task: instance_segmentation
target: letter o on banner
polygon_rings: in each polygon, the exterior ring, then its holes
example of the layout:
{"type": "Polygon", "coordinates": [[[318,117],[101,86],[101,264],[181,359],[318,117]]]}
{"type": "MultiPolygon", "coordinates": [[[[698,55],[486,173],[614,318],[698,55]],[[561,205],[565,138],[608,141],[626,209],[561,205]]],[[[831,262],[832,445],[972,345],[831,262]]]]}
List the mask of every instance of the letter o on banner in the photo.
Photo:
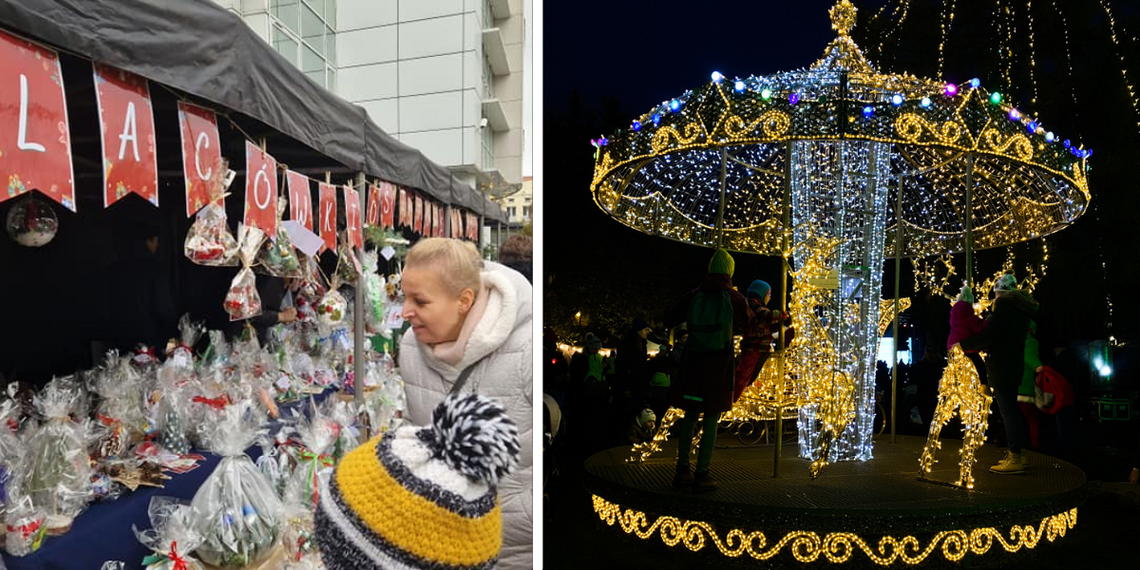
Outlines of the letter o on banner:
{"type": "Polygon", "coordinates": [[[244,223],[248,226],[256,227],[263,230],[271,238],[276,238],[277,223],[276,198],[278,194],[277,181],[277,164],[276,160],[251,142],[246,141],[246,164],[245,207],[244,223]]]}

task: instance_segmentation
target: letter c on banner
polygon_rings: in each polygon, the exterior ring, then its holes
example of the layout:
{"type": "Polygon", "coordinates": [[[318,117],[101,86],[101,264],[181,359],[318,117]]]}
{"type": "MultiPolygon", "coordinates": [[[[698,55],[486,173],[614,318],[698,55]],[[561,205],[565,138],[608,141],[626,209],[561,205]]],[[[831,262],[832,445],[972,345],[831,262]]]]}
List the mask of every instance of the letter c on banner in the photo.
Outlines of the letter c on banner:
{"type": "Polygon", "coordinates": [[[208,135],[204,132],[199,134],[196,140],[195,145],[194,162],[197,174],[201,180],[208,181],[212,175],[212,166],[203,173],[201,167],[199,157],[203,147],[208,148],[210,147],[208,135]]]}
{"type": "Polygon", "coordinates": [[[256,206],[260,210],[265,210],[269,205],[271,197],[270,186],[270,182],[265,171],[265,165],[257,173],[254,182],[254,197],[256,206]],[[259,190],[262,180],[266,188],[265,201],[261,200],[259,190]]]}

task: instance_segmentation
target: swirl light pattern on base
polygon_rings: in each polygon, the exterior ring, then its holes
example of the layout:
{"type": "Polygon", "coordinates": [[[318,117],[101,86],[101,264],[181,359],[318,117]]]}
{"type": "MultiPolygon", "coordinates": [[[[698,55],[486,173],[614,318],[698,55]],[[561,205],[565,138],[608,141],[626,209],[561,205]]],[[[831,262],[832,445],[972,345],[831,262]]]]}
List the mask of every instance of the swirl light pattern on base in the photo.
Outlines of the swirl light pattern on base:
{"type": "Polygon", "coordinates": [[[806,530],[787,532],[777,541],[771,543],[764,531],[733,529],[722,535],[714,526],[706,522],[685,520],[670,516],[661,516],[650,523],[645,512],[627,509],[594,494],[593,506],[600,519],[610,526],[619,525],[624,532],[646,540],[658,535],[666,545],[672,547],[682,543],[689,551],[698,552],[711,542],[724,556],[735,558],[746,555],[758,560],[770,560],[786,548],[801,563],[814,562],[822,556],[831,563],[847,563],[858,551],[877,564],[886,566],[898,562],[915,565],[939,551],[949,561],[958,562],[968,553],[985,555],[996,544],[1009,553],[1035,548],[1043,538],[1052,543],[1075,526],[1077,519],[1076,508],[1042,519],[1039,524],[1015,525],[1006,534],[993,527],[937,532],[925,542],[914,536],[900,538],[882,536],[874,547],[857,534],[845,532],[818,533],[806,530]]]}

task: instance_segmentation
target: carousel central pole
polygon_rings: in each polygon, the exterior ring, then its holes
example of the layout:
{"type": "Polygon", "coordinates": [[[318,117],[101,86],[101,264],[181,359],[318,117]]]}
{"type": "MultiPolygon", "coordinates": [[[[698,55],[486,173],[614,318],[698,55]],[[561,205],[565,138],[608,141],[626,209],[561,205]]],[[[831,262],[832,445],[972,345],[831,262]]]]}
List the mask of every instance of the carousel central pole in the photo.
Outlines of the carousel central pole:
{"type": "Polygon", "coordinates": [[[724,221],[724,217],[726,190],[726,177],[727,149],[721,146],[721,163],[720,186],[720,195],[718,213],[716,225],[716,247],[719,248],[723,245],[724,221]]]}
{"type": "MultiPolygon", "coordinates": [[[[787,296],[789,267],[788,252],[789,227],[791,204],[791,182],[792,142],[788,140],[785,144],[784,187],[784,194],[782,218],[782,228],[780,296],[781,310],[782,314],[787,312],[787,296]]],[[[775,425],[776,437],[774,455],[774,465],[773,478],[779,478],[782,450],[783,423],[782,418],[784,400],[786,392],[786,347],[785,343],[786,331],[784,320],[780,319],[780,331],[777,341],[778,370],[779,386],[776,390],[776,402],[775,425]]]]}
{"type": "Polygon", "coordinates": [[[891,436],[890,440],[892,444],[896,443],[897,405],[897,396],[899,328],[900,313],[899,308],[902,245],[902,223],[901,210],[903,185],[901,179],[896,179],[897,190],[896,207],[895,271],[894,280],[894,316],[892,333],[893,339],[891,385],[892,392],[891,397],[891,436]]]}
{"type": "Polygon", "coordinates": [[[966,214],[965,218],[966,236],[966,261],[967,283],[972,289],[974,285],[973,276],[973,266],[972,251],[973,247],[972,224],[972,198],[974,155],[971,153],[967,155],[966,179],[966,214]]]}

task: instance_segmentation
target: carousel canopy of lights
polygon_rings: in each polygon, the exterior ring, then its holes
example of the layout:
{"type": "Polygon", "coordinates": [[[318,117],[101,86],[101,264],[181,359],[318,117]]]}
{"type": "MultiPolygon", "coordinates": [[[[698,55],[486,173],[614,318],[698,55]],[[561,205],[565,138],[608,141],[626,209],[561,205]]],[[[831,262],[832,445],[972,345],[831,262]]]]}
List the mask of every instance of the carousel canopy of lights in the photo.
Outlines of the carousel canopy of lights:
{"type": "Polygon", "coordinates": [[[1074,222],[1088,207],[1087,160],[1092,153],[1051,130],[1032,114],[1016,109],[1004,94],[986,91],[977,79],[958,85],[901,74],[879,74],[848,35],[856,17],[854,7],[845,0],[832,9],[832,23],[838,34],[821,59],[805,70],[730,79],[716,72],[705,86],[659,104],[613,136],[596,139],[597,159],[591,189],[598,205],[617,220],[639,231],[682,242],[771,255],[783,255],[781,239],[787,169],[785,164],[795,141],[863,141],[889,144],[890,198],[881,205],[887,210],[884,254],[894,258],[897,191],[901,190],[902,253],[906,258],[965,251],[967,224],[972,224],[973,250],[1013,244],[1051,234],[1074,222]],[[973,218],[967,222],[967,193],[973,218]]]}

